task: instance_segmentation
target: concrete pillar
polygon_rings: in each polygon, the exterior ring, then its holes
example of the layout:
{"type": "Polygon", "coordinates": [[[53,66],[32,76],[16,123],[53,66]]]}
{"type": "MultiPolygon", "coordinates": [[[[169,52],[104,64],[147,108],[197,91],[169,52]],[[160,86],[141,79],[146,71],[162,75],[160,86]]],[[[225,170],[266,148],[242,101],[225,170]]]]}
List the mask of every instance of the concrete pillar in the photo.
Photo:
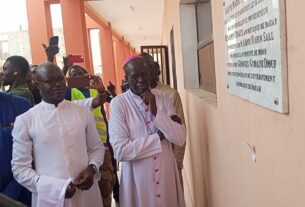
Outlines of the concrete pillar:
{"type": "Polygon", "coordinates": [[[84,6],[84,0],[61,0],[61,4],[63,23],[63,27],[65,39],[65,45],[67,54],[83,55],[86,62],[78,64],[86,68],[90,73],[94,72],[91,66],[90,62],[91,62],[90,58],[88,42],[86,23],[85,19],[84,6]]]}
{"type": "Polygon", "coordinates": [[[117,92],[121,92],[120,87],[121,83],[118,79],[118,73],[119,69],[118,65],[118,61],[117,56],[118,58],[117,51],[117,47],[118,41],[114,36],[113,39],[113,49],[114,57],[115,71],[115,75],[116,79],[115,77],[116,81],[115,84],[117,87],[117,92]]]}
{"type": "Polygon", "coordinates": [[[123,64],[126,59],[125,50],[125,43],[123,38],[117,41],[116,42],[116,52],[117,70],[116,76],[117,82],[117,84],[121,85],[121,80],[126,78],[124,78],[123,64]]]}
{"type": "Polygon", "coordinates": [[[29,30],[30,42],[32,58],[32,63],[35,64],[39,64],[42,62],[47,61],[47,58],[44,52],[44,50],[41,43],[48,44],[49,40],[49,39],[53,34],[52,28],[52,24],[50,8],[50,3],[46,1],[42,0],[28,0],[26,1],[27,9],[28,20],[29,30]]]}
{"type": "Polygon", "coordinates": [[[129,52],[131,56],[134,56],[133,48],[129,45],[129,52]]]}
{"type": "Polygon", "coordinates": [[[130,43],[128,43],[124,44],[125,48],[124,47],[125,51],[125,57],[126,59],[131,56],[130,49],[130,43]]]}
{"type": "Polygon", "coordinates": [[[103,81],[106,86],[111,80],[114,84],[117,82],[116,80],[115,63],[113,47],[113,41],[111,25],[109,22],[108,27],[106,27],[102,28],[100,33],[101,51],[103,67],[103,81]]]}

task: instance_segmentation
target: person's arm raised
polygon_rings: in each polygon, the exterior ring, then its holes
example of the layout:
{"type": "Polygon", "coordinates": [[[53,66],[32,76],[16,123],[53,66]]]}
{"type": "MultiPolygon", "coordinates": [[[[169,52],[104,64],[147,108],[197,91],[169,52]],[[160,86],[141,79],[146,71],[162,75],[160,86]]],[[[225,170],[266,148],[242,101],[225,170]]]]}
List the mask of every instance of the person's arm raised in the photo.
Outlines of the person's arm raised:
{"type": "Polygon", "coordinates": [[[56,45],[51,45],[47,46],[44,44],[42,44],[43,49],[44,47],[45,53],[47,57],[48,62],[52,62],[53,64],[55,56],[55,55],[59,53],[59,47],[56,45]]]}
{"type": "Polygon", "coordinates": [[[90,88],[92,89],[96,89],[97,91],[98,92],[96,97],[92,99],[92,108],[94,108],[98,107],[102,105],[106,102],[106,91],[103,83],[100,77],[96,76],[90,76],[90,88]]]}

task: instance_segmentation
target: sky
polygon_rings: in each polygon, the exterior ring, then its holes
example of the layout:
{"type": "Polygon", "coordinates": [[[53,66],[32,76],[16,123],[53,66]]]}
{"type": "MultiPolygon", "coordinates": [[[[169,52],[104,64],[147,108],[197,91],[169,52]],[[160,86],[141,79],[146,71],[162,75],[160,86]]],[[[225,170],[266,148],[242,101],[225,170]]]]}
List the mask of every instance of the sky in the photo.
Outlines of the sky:
{"type": "MultiPolygon", "coordinates": [[[[26,5],[26,0],[0,0],[0,33],[19,31],[20,29],[24,30],[28,30],[27,10],[26,5]]],[[[101,73],[101,59],[99,42],[98,31],[92,31],[91,38],[93,58],[93,62],[95,67],[96,73],[101,73]]],[[[60,4],[53,4],[51,6],[52,24],[53,28],[62,28],[62,18],[60,4]]],[[[60,63],[60,61],[57,62],[60,63]]]]}
{"type": "MultiPolygon", "coordinates": [[[[20,25],[23,30],[28,28],[27,13],[26,4],[26,0],[0,0],[0,33],[6,32],[19,31],[20,29],[20,25]]],[[[52,5],[51,8],[52,18],[53,28],[55,28],[62,27],[61,14],[60,6],[59,4],[57,5],[52,5]]]]}

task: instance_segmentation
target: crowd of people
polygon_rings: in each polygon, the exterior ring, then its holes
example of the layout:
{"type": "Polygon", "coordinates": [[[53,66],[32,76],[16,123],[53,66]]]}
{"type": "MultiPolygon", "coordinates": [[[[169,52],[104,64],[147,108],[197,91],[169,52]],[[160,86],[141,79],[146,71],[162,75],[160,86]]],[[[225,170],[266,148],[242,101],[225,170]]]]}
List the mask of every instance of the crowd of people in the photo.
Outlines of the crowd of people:
{"type": "Polygon", "coordinates": [[[147,207],[168,206],[181,207],[185,206],[184,199],[182,173],[186,134],[183,112],[180,96],[177,91],[159,82],[160,70],[158,63],[154,62],[153,57],[145,53],[128,58],[124,64],[125,79],[121,85],[122,93],[117,96],[116,87],[110,82],[106,88],[100,77],[89,74],[85,68],[74,64],[64,57],[64,65],[62,69],[52,62],[59,49],[56,45],[44,46],[47,61],[38,65],[30,65],[24,57],[18,56],[11,56],[5,62],[0,77],[1,87],[8,89],[0,93],[0,158],[1,162],[0,175],[0,205],[3,195],[26,206],[51,207],[93,207],[98,206],[111,207],[113,198],[120,207],[147,207]],[[69,78],[81,78],[88,79],[88,85],[71,86],[66,84],[69,78]],[[109,124],[104,104],[110,103],[110,115],[109,124]],[[121,171],[120,182],[117,174],[118,168],[118,162],[121,163],[121,171]]]}

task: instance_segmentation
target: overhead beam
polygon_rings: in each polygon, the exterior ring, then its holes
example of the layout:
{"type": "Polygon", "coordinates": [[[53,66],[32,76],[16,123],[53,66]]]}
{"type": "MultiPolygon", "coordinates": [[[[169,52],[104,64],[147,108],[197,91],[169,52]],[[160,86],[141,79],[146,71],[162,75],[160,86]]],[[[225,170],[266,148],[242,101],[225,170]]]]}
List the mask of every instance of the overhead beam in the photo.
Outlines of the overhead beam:
{"type": "MultiPolygon", "coordinates": [[[[91,7],[87,2],[84,2],[85,13],[89,16],[97,23],[102,27],[104,28],[108,28],[108,23],[110,23],[101,16],[93,9],[91,7]]],[[[121,40],[122,40],[122,36],[116,31],[112,28],[112,34],[116,39],[121,40]]]]}

